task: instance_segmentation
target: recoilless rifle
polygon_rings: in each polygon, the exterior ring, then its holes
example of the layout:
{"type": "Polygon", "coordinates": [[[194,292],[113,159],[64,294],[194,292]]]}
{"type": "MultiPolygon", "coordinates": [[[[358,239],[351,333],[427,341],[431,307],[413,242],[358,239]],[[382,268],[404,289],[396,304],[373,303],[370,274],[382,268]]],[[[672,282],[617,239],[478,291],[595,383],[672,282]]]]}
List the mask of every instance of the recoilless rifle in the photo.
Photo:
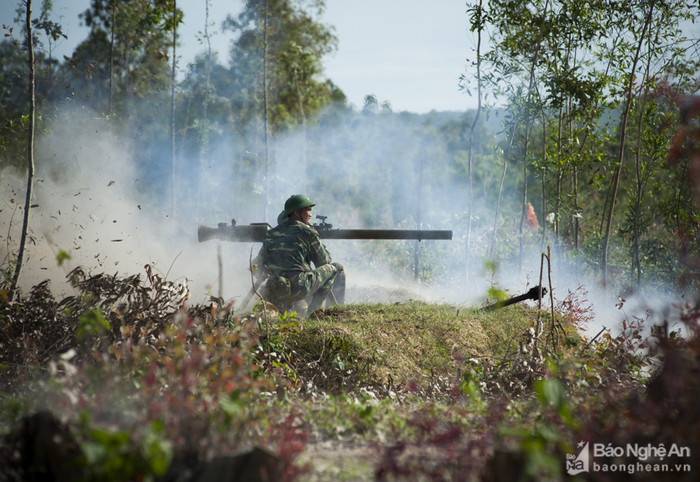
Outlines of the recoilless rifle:
{"type": "MultiPolygon", "coordinates": [[[[381,240],[452,240],[452,230],[419,230],[379,229],[334,229],[332,224],[326,222],[327,216],[316,215],[322,221],[318,224],[313,224],[321,239],[346,239],[381,240]]],[[[221,223],[215,228],[199,225],[198,230],[198,241],[202,242],[213,239],[236,242],[263,242],[266,232],[272,227],[267,223],[254,223],[247,225],[238,225],[234,218],[230,224],[221,223]]]]}
{"type": "MultiPolygon", "coordinates": [[[[452,230],[409,230],[387,229],[334,229],[332,225],[326,222],[327,216],[316,215],[316,218],[322,221],[318,224],[313,224],[321,239],[350,239],[373,240],[452,240],[452,230]]],[[[266,234],[271,227],[268,223],[254,223],[247,225],[238,225],[234,218],[230,224],[220,223],[214,228],[202,225],[198,226],[198,241],[202,242],[214,239],[236,242],[263,242],[266,234]]],[[[266,278],[261,278],[253,287],[241,305],[246,306],[252,295],[266,278]]]]}

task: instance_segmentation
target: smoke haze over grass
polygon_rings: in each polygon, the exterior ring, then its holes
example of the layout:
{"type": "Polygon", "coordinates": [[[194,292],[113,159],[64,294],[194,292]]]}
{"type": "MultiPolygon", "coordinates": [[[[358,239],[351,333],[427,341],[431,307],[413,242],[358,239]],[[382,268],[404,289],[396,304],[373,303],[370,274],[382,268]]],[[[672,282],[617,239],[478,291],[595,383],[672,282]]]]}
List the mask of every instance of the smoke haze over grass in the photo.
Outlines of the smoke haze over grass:
{"type": "MultiPolygon", "coordinates": [[[[210,294],[219,296],[219,254],[222,260],[223,299],[240,303],[251,288],[249,261],[260,248],[255,243],[197,242],[197,225],[211,225],[236,219],[239,224],[267,222],[272,226],[288,195],[303,192],[317,203],[313,213],[325,215],[336,228],[450,229],[455,232],[453,241],[325,241],[334,259],[345,265],[348,275],[348,302],[391,302],[409,298],[468,307],[484,304],[489,288],[495,286],[514,296],[539,283],[541,263],[540,234],[526,232],[526,250],[522,268],[508,256],[494,260],[485,256],[494,214],[486,202],[475,198],[470,277],[465,274],[465,238],[466,186],[447,156],[441,137],[422,134],[414,117],[375,114],[370,118],[351,111],[310,132],[306,140],[301,131],[275,140],[267,220],[264,218],[264,178],[247,183],[242,180],[231,145],[211,145],[202,160],[177,159],[175,209],[172,204],[169,148],[153,146],[158,155],[158,171],[145,172],[136,160],[130,140],[114,133],[106,120],[85,110],[64,112],[37,142],[37,176],[30,228],[31,239],[20,283],[23,290],[50,278],[55,292],[71,291],[63,280],[72,267],[81,266],[93,273],[143,274],[146,263],[169,280],[187,284],[192,294],[191,303],[202,303],[210,294]],[[57,254],[62,250],[71,258],[58,267],[57,254]],[[418,266],[419,280],[415,280],[415,249],[419,249],[418,266]]],[[[596,285],[552,266],[555,298],[560,300],[583,285],[598,320],[589,331],[595,333],[598,326],[613,327],[619,319],[650,311],[642,305],[623,313],[615,307],[616,296],[605,297],[596,285]]],[[[13,259],[19,237],[24,182],[21,174],[2,172],[3,205],[0,214],[3,232],[10,236],[2,248],[5,262],[13,259]]],[[[513,253],[517,244],[516,236],[504,235],[500,248],[513,253]]],[[[509,205],[503,215],[514,225],[516,209],[509,205]]],[[[543,285],[548,286],[546,265],[543,285]]],[[[505,195],[506,203],[517,197],[505,195]]]]}

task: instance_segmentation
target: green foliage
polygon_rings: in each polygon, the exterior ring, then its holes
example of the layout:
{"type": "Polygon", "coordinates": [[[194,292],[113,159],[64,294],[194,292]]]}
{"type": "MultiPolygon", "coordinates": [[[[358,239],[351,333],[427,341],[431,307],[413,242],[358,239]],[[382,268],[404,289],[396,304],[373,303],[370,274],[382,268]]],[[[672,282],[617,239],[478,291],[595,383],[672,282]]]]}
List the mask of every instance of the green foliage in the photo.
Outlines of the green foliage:
{"type": "MultiPolygon", "coordinates": [[[[256,440],[262,445],[279,450],[288,470],[296,471],[293,459],[297,453],[301,431],[269,412],[269,407],[260,394],[271,386],[267,377],[254,366],[253,348],[259,346],[254,320],[229,319],[228,310],[215,310],[210,307],[196,307],[190,312],[181,311],[182,303],[175,300],[170,284],[152,278],[150,306],[169,299],[151,315],[141,308],[133,312],[126,304],[138,302],[134,292],[142,289],[134,280],[99,276],[86,279],[74,271],[73,276],[76,290],[83,292],[77,299],[95,308],[83,311],[72,297],[56,303],[44,286],[33,290],[29,300],[18,299],[11,312],[12,318],[27,321],[0,325],[0,345],[7,348],[17,328],[30,330],[15,343],[17,351],[4,349],[0,363],[11,363],[12,370],[4,370],[3,381],[7,396],[3,398],[0,413],[15,420],[46,405],[60,408],[60,414],[73,424],[81,462],[75,469],[86,480],[118,480],[163,477],[175,459],[187,458],[189,464],[205,464],[210,452],[231,453],[256,440]],[[129,301],[120,305],[119,323],[110,326],[100,307],[111,306],[119,298],[129,301]],[[262,436],[259,423],[265,412],[272,417],[263,421],[268,435],[262,436]],[[72,306],[72,310],[59,311],[65,317],[57,317],[56,307],[72,306]],[[69,337],[75,327],[75,340],[69,337]]],[[[10,427],[10,419],[1,419],[0,425],[10,427]]],[[[10,440],[21,440],[22,434],[10,440]]]]}
{"type": "MultiPolygon", "coordinates": [[[[679,120],[668,86],[689,93],[697,91],[697,81],[685,76],[688,68],[697,72],[697,62],[688,60],[680,45],[694,40],[684,39],[677,20],[697,17],[687,3],[679,1],[657,3],[617,4],[610,10],[602,3],[543,2],[538,0],[527,2],[489,2],[487,6],[472,1],[469,6],[471,29],[490,31],[492,48],[479,59],[483,91],[508,100],[510,114],[505,120],[508,131],[503,147],[505,162],[525,162],[515,190],[522,192],[520,204],[530,201],[536,208],[554,214],[554,223],[549,227],[561,242],[571,246],[572,268],[579,272],[582,266],[599,266],[604,254],[611,269],[608,285],[620,290],[635,277],[637,287],[660,274],[655,267],[668,266],[669,260],[660,261],[657,256],[670,251],[653,247],[676,245],[678,230],[659,228],[659,221],[674,217],[657,211],[661,203],[679,201],[681,212],[697,212],[687,194],[674,195],[667,189],[653,200],[646,194],[657,181],[664,185],[670,172],[665,161],[669,144],[679,120]],[[630,96],[632,109],[628,118],[626,114],[628,78],[632,75],[639,80],[630,96]],[[617,201],[616,178],[626,190],[626,198],[617,201]],[[635,72],[631,73],[638,46],[647,53],[640,58],[635,72]],[[613,228],[609,239],[605,217],[593,213],[609,213],[613,228]],[[629,18],[629,8],[636,8],[639,14],[629,18]],[[679,41],[672,48],[667,41],[673,37],[679,41]],[[535,191],[531,186],[532,178],[540,182],[535,191]],[[680,69],[677,77],[671,72],[680,69]]],[[[509,246],[498,244],[498,256],[510,258],[509,246]]],[[[568,256],[561,254],[557,264],[563,268],[568,256]]],[[[689,187],[688,178],[673,186],[689,187]]],[[[497,219],[493,226],[500,230],[504,224],[497,219]]],[[[593,276],[607,275],[594,268],[593,276]]],[[[673,268],[676,277],[683,271],[678,267],[673,268]]],[[[509,239],[513,228],[506,225],[509,239]]]]}
{"type": "Polygon", "coordinates": [[[78,93],[91,95],[101,101],[100,110],[109,113],[111,94],[120,111],[125,113],[138,105],[138,98],[164,90],[168,85],[168,49],[172,43],[169,34],[176,25],[182,22],[182,11],[174,12],[174,2],[170,0],[147,1],[143,0],[132,0],[116,3],[100,0],[92,0],[89,9],[82,13],[81,17],[90,31],[89,38],[78,46],[70,60],[70,67],[84,79],[76,75],[78,93]]]}
{"type": "Polygon", "coordinates": [[[464,372],[460,387],[460,389],[465,396],[477,403],[481,402],[482,398],[482,393],[480,385],[482,378],[482,368],[479,366],[469,369],[464,372]]]}
{"type": "Polygon", "coordinates": [[[534,389],[536,395],[541,404],[545,407],[550,407],[554,409],[566,426],[574,426],[574,421],[566,397],[566,389],[558,380],[548,379],[542,379],[535,382],[534,389]]]}
{"type": "Polygon", "coordinates": [[[98,336],[101,334],[109,332],[112,329],[109,323],[105,318],[99,309],[95,308],[84,313],[78,318],[78,325],[76,335],[78,341],[83,341],[86,337],[93,336],[98,336]]]}
{"type": "MultiPolygon", "coordinates": [[[[466,207],[456,200],[473,198],[472,235],[481,237],[495,227],[495,259],[520,264],[523,247],[541,248],[543,237],[557,236],[554,269],[573,269],[597,276],[605,240],[601,215],[608,204],[607,192],[615,169],[625,64],[637,26],[625,25],[623,11],[600,12],[601,5],[532,1],[510,8],[510,2],[495,2],[480,9],[469,4],[471,27],[489,26],[495,48],[484,55],[482,69],[485,91],[511,99],[508,110],[491,109],[480,116],[472,148],[473,196],[466,196],[467,135],[475,114],[430,113],[422,116],[392,112],[387,103],[369,94],[367,108],[355,113],[332,81],[322,79],[323,59],[337,47],[331,29],[319,21],[324,2],[268,2],[269,92],[268,107],[275,133],[299,133],[304,138],[289,145],[271,145],[271,166],[285,165],[311,179],[309,187],[328,212],[344,213],[346,225],[414,228],[417,223],[464,226],[466,207]],[[520,215],[527,178],[527,196],[546,231],[520,231],[520,215]],[[504,159],[510,163],[502,194],[497,193],[504,159]],[[531,68],[542,89],[527,89],[531,68]],[[497,220],[492,218],[495,202],[504,207],[497,220]],[[605,41],[615,31],[625,43],[605,41]],[[546,225],[542,218],[551,213],[555,222],[546,225]],[[284,151],[284,164],[274,158],[284,151]],[[398,167],[386,159],[402,159],[398,167]]],[[[657,6],[654,28],[666,48],[649,46],[653,55],[663,56],[663,69],[648,74],[634,100],[620,186],[625,199],[615,205],[608,264],[613,267],[609,286],[621,290],[637,273],[645,283],[661,276],[663,281],[690,280],[691,268],[678,262],[685,240],[696,240],[697,206],[693,204],[686,161],[669,169],[664,161],[668,143],[675,133],[679,117],[670,92],[696,92],[696,61],[685,56],[674,19],[693,15],[673,2],[657,6]],[[635,202],[639,186],[646,193],[635,202]],[[637,157],[641,176],[636,180],[637,157]]],[[[215,56],[200,55],[190,67],[175,96],[177,151],[183,160],[175,175],[179,205],[191,205],[197,216],[222,219],[232,216],[230,205],[221,202],[221,192],[232,193],[232,206],[243,200],[259,206],[272,194],[264,189],[261,81],[264,2],[248,2],[238,15],[229,17],[225,24],[239,35],[230,52],[230,65],[222,65],[215,56]],[[210,149],[221,144],[233,150],[214,155],[210,149]],[[229,159],[210,169],[217,158],[229,159]]],[[[168,52],[173,19],[170,1],[144,6],[140,0],[123,3],[94,2],[82,16],[92,31],[64,65],[40,50],[37,54],[39,126],[46,129],[69,84],[73,105],[89,98],[105,113],[109,100],[109,58],[115,58],[111,127],[129,137],[140,180],[153,181],[153,199],[165,199],[167,186],[154,181],[165,178],[163,148],[168,142],[168,52]],[[115,30],[115,51],[110,50],[112,26],[115,30]]],[[[4,60],[0,75],[6,81],[0,94],[4,134],[0,146],[11,163],[20,165],[25,153],[24,57],[21,46],[5,40],[1,45],[4,60]]],[[[370,264],[388,259],[392,272],[430,282],[443,273],[465,269],[458,263],[441,263],[453,253],[448,246],[420,244],[421,265],[416,269],[411,245],[372,246],[370,264]]],[[[276,192],[289,191],[295,182],[283,176],[268,187],[276,192]]],[[[488,242],[472,245],[470,257],[488,256],[488,242]]],[[[690,243],[691,254],[700,250],[697,243],[690,243]]]]}
{"type": "Polygon", "coordinates": [[[126,430],[112,430],[95,427],[90,421],[88,414],[84,413],[80,417],[81,447],[84,456],[85,480],[120,481],[137,478],[144,478],[148,480],[154,480],[165,475],[172,457],[172,451],[171,444],[163,438],[164,430],[162,423],[155,421],[151,422],[140,436],[140,440],[135,440],[133,432],[126,430]]]}
{"type": "Polygon", "coordinates": [[[306,5],[285,0],[246,1],[244,9],[237,17],[229,15],[224,24],[225,28],[237,33],[237,38],[231,51],[231,75],[237,94],[233,102],[239,107],[238,112],[242,114],[249,113],[259,118],[263,95],[261,89],[267,89],[270,120],[273,132],[278,132],[302,123],[331,102],[332,93],[329,85],[317,79],[322,72],[321,59],[336,49],[337,39],[330,28],[319,22],[316,17],[324,10],[324,1],[308,2],[308,10],[303,9],[306,5]],[[264,70],[267,74],[267,85],[262,84],[264,70]],[[250,86],[257,86],[258,90],[250,90],[250,86]]]}
{"type": "Polygon", "coordinates": [[[56,256],[56,258],[58,266],[62,266],[64,262],[71,259],[71,256],[65,251],[61,249],[62,250],[59,250],[56,256]]]}
{"type": "Polygon", "coordinates": [[[487,296],[488,300],[492,300],[495,302],[503,301],[507,299],[508,295],[506,291],[497,287],[493,286],[488,289],[487,296]]]}

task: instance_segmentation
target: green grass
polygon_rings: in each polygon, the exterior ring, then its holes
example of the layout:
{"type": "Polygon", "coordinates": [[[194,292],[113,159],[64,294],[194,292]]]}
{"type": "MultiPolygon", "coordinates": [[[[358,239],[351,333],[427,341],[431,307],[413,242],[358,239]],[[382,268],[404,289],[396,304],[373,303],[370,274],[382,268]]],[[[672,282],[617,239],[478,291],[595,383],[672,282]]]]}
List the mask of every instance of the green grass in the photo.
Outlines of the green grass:
{"type": "Polygon", "coordinates": [[[316,386],[334,393],[365,387],[393,389],[410,385],[423,389],[437,378],[458,378],[464,368],[475,360],[498,360],[515,352],[531,326],[535,323],[536,311],[523,307],[509,307],[491,312],[411,301],[388,305],[351,305],[319,311],[307,319],[294,319],[290,322],[273,322],[269,328],[269,342],[272,349],[285,368],[299,380],[312,381],[316,386]]]}

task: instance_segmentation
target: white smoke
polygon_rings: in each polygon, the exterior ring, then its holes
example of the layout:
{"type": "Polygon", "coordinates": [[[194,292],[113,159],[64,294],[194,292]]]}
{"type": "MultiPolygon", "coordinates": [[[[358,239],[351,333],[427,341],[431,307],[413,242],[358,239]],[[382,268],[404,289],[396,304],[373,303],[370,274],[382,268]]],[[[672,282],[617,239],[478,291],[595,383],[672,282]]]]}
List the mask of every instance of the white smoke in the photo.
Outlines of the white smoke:
{"type": "MultiPolygon", "coordinates": [[[[204,302],[208,294],[218,295],[219,275],[216,244],[204,245],[197,242],[196,223],[186,219],[173,220],[167,200],[153,200],[154,187],[139,179],[128,141],[115,135],[105,120],[85,110],[66,112],[54,121],[48,133],[38,140],[36,148],[36,175],[30,219],[30,241],[27,245],[19,286],[25,291],[48,278],[57,297],[68,294],[72,291],[64,278],[77,265],[94,274],[101,273],[128,275],[144,273],[144,266],[149,263],[156,272],[174,282],[187,284],[192,293],[192,302],[204,302]],[[56,258],[61,250],[71,257],[60,266],[56,258]]],[[[20,174],[7,169],[2,174],[3,207],[0,216],[2,229],[9,239],[2,248],[5,261],[13,261],[20,236],[25,183],[20,174]]],[[[245,259],[245,252],[224,248],[220,251],[227,260],[225,273],[230,289],[237,285],[231,280],[242,279],[230,270],[231,258],[245,259]]],[[[241,263],[240,273],[246,274],[247,264],[241,263]]]]}
{"type": "MultiPolygon", "coordinates": [[[[276,140],[274,168],[270,176],[268,219],[261,219],[260,186],[239,186],[232,191],[230,178],[235,176],[227,145],[211,145],[206,162],[177,167],[175,209],[168,188],[154,185],[153,178],[167,185],[171,178],[164,174],[141,180],[129,140],[114,134],[107,120],[86,110],[64,112],[36,144],[37,174],[30,226],[30,237],[20,284],[23,291],[48,278],[58,296],[71,292],[64,276],[77,265],[94,273],[130,275],[143,272],[146,263],[170,281],[187,284],[192,293],[191,303],[205,302],[210,294],[239,303],[251,289],[249,262],[260,247],[251,243],[197,242],[197,227],[200,223],[212,226],[236,218],[239,224],[266,222],[272,225],[289,194],[304,193],[317,203],[314,213],[326,215],[335,228],[452,229],[453,241],[325,241],[335,261],[344,264],[348,273],[348,302],[392,302],[410,298],[469,307],[483,304],[492,285],[516,295],[539,283],[542,254],[536,235],[528,237],[523,267],[502,260],[493,271],[484,244],[489,242],[492,214],[483,207],[473,225],[470,277],[465,274],[466,241],[465,236],[466,187],[449,172],[435,174],[431,169],[444,169],[445,150],[438,136],[423,139],[415,132],[415,123],[402,123],[400,114],[391,122],[365,122],[353,111],[329,126],[315,129],[309,140],[299,132],[276,140]],[[192,184],[194,178],[207,198],[208,208],[204,208],[200,196],[181,196],[179,182],[192,184]],[[60,267],[56,257],[63,250],[71,257],[60,267]],[[421,170],[433,179],[433,184],[422,183],[421,170]],[[374,176],[362,176],[370,165],[374,176]],[[415,280],[416,259],[421,281],[415,280]]],[[[659,310],[629,301],[619,310],[617,296],[604,293],[594,282],[569,274],[554,265],[552,283],[557,301],[564,299],[569,291],[578,292],[597,317],[586,332],[592,337],[602,325],[614,330],[621,319],[641,318],[659,310]]],[[[6,262],[13,259],[19,238],[24,184],[22,174],[2,171],[1,231],[8,234],[1,253],[6,262]]],[[[168,149],[163,149],[161,165],[168,166],[168,149]]],[[[545,265],[543,285],[549,288],[548,269],[545,265]]]]}

